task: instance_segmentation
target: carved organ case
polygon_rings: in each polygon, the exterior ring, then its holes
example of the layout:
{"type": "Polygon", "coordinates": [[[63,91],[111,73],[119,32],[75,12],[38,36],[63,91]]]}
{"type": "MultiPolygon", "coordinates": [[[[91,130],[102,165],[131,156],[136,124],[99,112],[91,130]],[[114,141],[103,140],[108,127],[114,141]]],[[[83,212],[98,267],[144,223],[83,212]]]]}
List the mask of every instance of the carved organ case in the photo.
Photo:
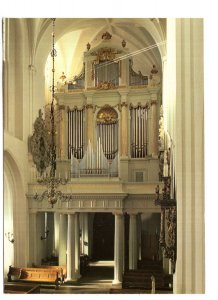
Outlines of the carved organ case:
{"type": "Polygon", "coordinates": [[[102,37],[102,41],[96,48],[90,49],[90,45],[84,53],[83,62],[80,73],[67,81],[65,88],[57,90],[56,97],[58,103],[62,109],[61,113],[62,119],[60,125],[59,136],[61,152],[60,157],[63,171],[67,165],[72,177],[99,175],[104,176],[119,176],[125,180],[136,181],[136,174],[144,175],[142,181],[158,180],[158,153],[157,148],[158,136],[157,117],[159,109],[159,97],[161,89],[160,85],[151,84],[149,74],[142,75],[141,71],[136,72],[133,65],[134,58],[129,59],[130,55],[127,48],[115,44],[108,33],[104,33],[106,37],[102,37]]]}

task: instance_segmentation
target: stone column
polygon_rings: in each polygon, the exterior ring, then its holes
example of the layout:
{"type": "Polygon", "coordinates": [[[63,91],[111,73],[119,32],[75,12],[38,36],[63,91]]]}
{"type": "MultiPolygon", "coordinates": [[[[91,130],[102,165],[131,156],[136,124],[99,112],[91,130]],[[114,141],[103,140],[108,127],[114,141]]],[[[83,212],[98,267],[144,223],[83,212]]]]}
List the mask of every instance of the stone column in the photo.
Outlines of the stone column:
{"type": "Polygon", "coordinates": [[[137,247],[137,229],[136,214],[134,213],[130,213],[129,233],[129,269],[137,269],[138,258],[137,247]]]}
{"type": "Polygon", "coordinates": [[[70,281],[74,281],[78,278],[76,278],[75,265],[75,223],[76,225],[75,218],[76,220],[75,214],[68,214],[68,219],[67,238],[67,279],[65,280],[70,281]]]}
{"type": "Polygon", "coordinates": [[[54,255],[57,256],[59,255],[59,228],[60,214],[55,212],[54,215],[54,255]]]}
{"type": "Polygon", "coordinates": [[[37,241],[37,213],[35,212],[29,214],[29,266],[31,267],[34,262],[34,264],[38,264],[41,262],[39,261],[38,260],[38,250],[39,236],[37,241]]]}
{"type": "Polygon", "coordinates": [[[67,215],[62,213],[60,214],[59,227],[59,266],[66,265],[66,259],[67,241],[67,215]]]}
{"type": "Polygon", "coordinates": [[[152,99],[151,104],[151,111],[152,129],[152,133],[151,146],[151,150],[152,156],[157,156],[158,154],[158,128],[157,111],[157,98],[156,100],[157,95],[156,94],[151,97],[156,99],[152,99]]]}
{"type": "Polygon", "coordinates": [[[84,253],[85,255],[89,255],[89,228],[88,217],[89,217],[88,213],[83,213],[83,230],[82,234],[83,240],[83,245],[84,253]]]}
{"type": "Polygon", "coordinates": [[[124,268],[124,223],[124,217],[122,213],[115,213],[115,226],[114,245],[114,279],[112,283],[114,285],[121,285],[122,281],[122,277],[124,268]]]}
{"type": "Polygon", "coordinates": [[[88,253],[90,254],[88,254],[90,258],[92,258],[93,242],[93,225],[94,217],[94,213],[89,213],[88,224],[89,222],[89,242],[88,253]]]}
{"type": "Polygon", "coordinates": [[[169,105],[167,128],[170,135],[174,142],[176,187],[177,213],[177,257],[173,288],[175,293],[205,293],[205,251],[204,222],[204,75],[203,52],[204,32],[203,19],[186,18],[184,19],[177,18],[175,19],[167,19],[167,64],[168,80],[166,88],[168,92],[167,100],[169,105]]]}
{"type": "Polygon", "coordinates": [[[40,238],[45,236],[45,212],[39,212],[41,213],[37,213],[37,234],[38,250],[39,250],[38,255],[39,253],[38,260],[38,264],[41,264],[41,260],[46,258],[47,256],[46,249],[47,251],[47,241],[46,239],[42,239],[40,238]]]}
{"type": "Polygon", "coordinates": [[[129,139],[128,118],[128,107],[127,98],[128,92],[123,91],[119,91],[119,92],[121,96],[121,106],[120,104],[121,110],[121,118],[120,122],[121,126],[120,131],[120,145],[119,143],[120,151],[120,169],[119,173],[120,178],[124,181],[128,181],[128,143],[129,139]]]}
{"type": "Polygon", "coordinates": [[[122,101],[124,102],[121,102],[121,157],[127,157],[128,155],[128,105],[126,101],[122,101]]]}
{"type": "Polygon", "coordinates": [[[142,225],[141,218],[141,214],[138,214],[137,217],[137,229],[138,235],[137,239],[138,243],[138,257],[140,261],[141,259],[141,249],[142,237],[141,239],[142,233],[142,225]]]}
{"type": "Polygon", "coordinates": [[[47,228],[49,231],[46,241],[46,248],[47,246],[46,252],[48,257],[49,257],[55,253],[53,253],[54,237],[54,214],[53,212],[49,212],[48,214],[47,212],[47,228]]]}
{"type": "Polygon", "coordinates": [[[75,268],[76,278],[80,278],[81,277],[80,272],[80,230],[79,217],[79,213],[76,213],[75,216],[75,268]]]}

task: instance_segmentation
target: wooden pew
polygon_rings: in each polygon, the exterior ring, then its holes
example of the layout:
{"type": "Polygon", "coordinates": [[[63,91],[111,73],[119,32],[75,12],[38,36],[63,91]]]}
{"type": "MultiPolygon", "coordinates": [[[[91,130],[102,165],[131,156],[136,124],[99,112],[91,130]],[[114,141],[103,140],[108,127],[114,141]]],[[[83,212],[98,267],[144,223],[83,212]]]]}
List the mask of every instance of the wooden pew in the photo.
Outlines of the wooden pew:
{"type": "Polygon", "coordinates": [[[58,271],[58,275],[61,282],[63,283],[65,281],[67,274],[66,270],[66,266],[60,266],[46,265],[42,265],[40,266],[33,264],[33,268],[40,268],[45,269],[56,270],[58,271]]]}
{"type": "Polygon", "coordinates": [[[59,284],[61,283],[61,282],[59,278],[59,274],[58,270],[54,269],[38,268],[21,268],[11,267],[10,265],[8,275],[8,280],[9,282],[13,281],[20,282],[28,282],[47,283],[51,283],[55,284],[55,288],[57,289],[59,284]]]}
{"type": "Polygon", "coordinates": [[[54,283],[57,289],[60,282],[60,280],[58,276],[58,271],[56,270],[45,269],[39,268],[22,268],[21,273],[21,277],[20,275],[19,281],[27,282],[31,282],[50,283],[54,283]]]}
{"type": "Polygon", "coordinates": [[[169,283],[171,283],[172,277],[172,275],[166,274],[163,273],[156,270],[129,270],[124,273],[123,278],[122,288],[124,289],[129,288],[135,288],[139,289],[142,288],[146,289],[150,289],[152,288],[151,281],[152,274],[155,278],[155,288],[158,289],[169,289],[169,283]]]}
{"type": "Polygon", "coordinates": [[[21,273],[21,268],[20,268],[9,266],[9,271],[7,275],[8,281],[8,282],[17,281],[19,280],[21,273]]]}

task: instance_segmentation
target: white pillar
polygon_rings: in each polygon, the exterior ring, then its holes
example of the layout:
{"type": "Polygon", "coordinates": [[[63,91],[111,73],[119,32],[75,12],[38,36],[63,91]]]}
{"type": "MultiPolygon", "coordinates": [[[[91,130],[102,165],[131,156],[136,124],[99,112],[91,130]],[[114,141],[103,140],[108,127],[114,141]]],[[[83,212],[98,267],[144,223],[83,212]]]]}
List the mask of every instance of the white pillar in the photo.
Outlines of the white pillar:
{"type": "Polygon", "coordinates": [[[177,209],[177,252],[176,271],[174,275],[174,293],[205,293],[205,262],[204,215],[204,94],[203,35],[203,19],[186,18],[184,19],[176,18],[178,19],[167,19],[167,85],[165,89],[168,89],[168,118],[167,122],[168,130],[174,142],[176,191],[177,209]]]}
{"type": "Polygon", "coordinates": [[[59,230],[59,266],[66,265],[66,256],[67,238],[67,216],[68,215],[60,213],[59,230]]]}
{"type": "Polygon", "coordinates": [[[46,252],[48,257],[52,257],[50,256],[54,254],[53,252],[54,238],[54,214],[53,212],[49,212],[48,214],[47,212],[47,225],[46,223],[47,228],[45,228],[45,230],[49,230],[49,232],[47,236],[46,243],[46,248],[47,246],[46,252]]]}
{"type": "MultiPolygon", "coordinates": [[[[121,156],[123,157],[127,157],[128,155],[128,106],[127,102],[122,102],[121,105],[121,133],[122,131],[121,140],[121,156]]],[[[122,97],[123,99],[123,96],[122,97]]]]}
{"type": "Polygon", "coordinates": [[[59,228],[60,214],[55,212],[54,215],[54,255],[57,256],[59,255],[59,228]]]}
{"type": "Polygon", "coordinates": [[[29,214],[29,234],[30,232],[29,241],[29,266],[31,267],[33,263],[35,264],[39,264],[38,257],[38,247],[39,239],[37,242],[37,216],[36,212],[29,214]]]}
{"type": "Polygon", "coordinates": [[[80,230],[79,217],[79,213],[76,213],[75,216],[75,267],[76,277],[79,278],[81,277],[80,272],[80,230]]]}
{"type": "Polygon", "coordinates": [[[122,213],[115,213],[115,226],[114,245],[114,279],[112,284],[115,285],[121,285],[124,266],[124,221],[124,217],[122,213]]]}
{"type": "Polygon", "coordinates": [[[75,214],[68,214],[68,219],[67,238],[67,277],[66,281],[74,281],[78,278],[76,278],[75,265],[75,223],[76,225],[75,218],[76,220],[75,214]]]}
{"type": "Polygon", "coordinates": [[[130,213],[129,231],[129,269],[137,269],[138,254],[137,251],[137,227],[136,218],[136,214],[130,213]]]}
{"type": "Polygon", "coordinates": [[[142,241],[142,237],[141,239],[142,233],[142,225],[141,218],[141,214],[138,214],[137,217],[137,225],[138,241],[137,239],[138,243],[138,259],[141,260],[141,250],[142,244],[141,246],[142,241]]]}
{"type": "Polygon", "coordinates": [[[83,213],[83,235],[82,233],[83,237],[83,245],[84,253],[85,255],[89,255],[89,228],[88,217],[89,217],[88,213],[83,213]]]}
{"type": "Polygon", "coordinates": [[[46,239],[42,239],[40,238],[45,236],[45,212],[41,212],[37,214],[37,236],[38,250],[39,250],[38,255],[38,264],[41,264],[41,260],[44,259],[46,259],[47,256],[46,249],[47,242],[46,239]]]}

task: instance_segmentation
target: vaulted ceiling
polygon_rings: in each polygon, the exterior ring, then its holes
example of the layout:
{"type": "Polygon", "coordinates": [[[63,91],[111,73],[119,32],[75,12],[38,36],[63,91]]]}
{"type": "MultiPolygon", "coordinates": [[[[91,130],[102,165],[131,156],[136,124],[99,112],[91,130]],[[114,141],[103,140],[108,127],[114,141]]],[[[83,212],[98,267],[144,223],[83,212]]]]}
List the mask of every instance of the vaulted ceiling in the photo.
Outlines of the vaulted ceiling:
{"type": "MultiPolygon", "coordinates": [[[[56,47],[58,54],[56,60],[56,78],[63,71],[69,77],[76,75],[81,71],[84,51],[87,51],[86,46],[89,41],[92,49],[99,46],[103,42],[102,38],[102,34],[107,31],[112,35],[111,44],[114,47],[122,48],[121,43],[123,39],[126,41],[125,53],[133,53],[133,67],[136,72],[140,70],[144,76],[149,74],[153,64],[155,64],[161,73],[162,66],[162,62],[161,58],[166,55],[166,48],[164,42],[166,38],[166,19],[158,19],[152,18],[148,19],[124,18],[91,18],[71,19],[67,18],[63,19],[60,18],[55,20],[55,35],[56,47]],[[160,43],[162,43],[158,46],[149,50],[145,48],[160,43]],[[137,50],[141,54],[136,54],[137,50]]],[[[52,23],[51,19],[26,19],[28,29],[29,43],[33,64],[39,62],[45,65],[45,72],[49,73],[50,67],[49,60],[51,55],[49,55],[52,45],[52,23]]]]}

